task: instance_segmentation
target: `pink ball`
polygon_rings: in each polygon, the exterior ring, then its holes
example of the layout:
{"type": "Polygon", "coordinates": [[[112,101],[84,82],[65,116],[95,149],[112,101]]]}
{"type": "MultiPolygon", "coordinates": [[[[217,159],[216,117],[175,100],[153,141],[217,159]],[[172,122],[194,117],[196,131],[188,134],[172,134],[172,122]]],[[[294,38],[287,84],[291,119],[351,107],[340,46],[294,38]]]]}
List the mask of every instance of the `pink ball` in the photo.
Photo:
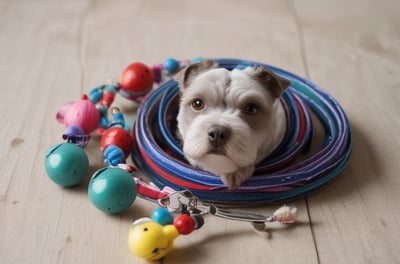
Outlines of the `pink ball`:
{"type": "Polygon", "coordinates": [[[85,98],[72,104],[69,108],[64,117],[64,127],[68,127],[71,125],[77,125],[83,130],[85,134],[89,134],[95,130],[98,126],[100,121],[100,113],[95,106],[91,101],[85,98]]]}
{"type": "Polygon", "coordinates": [[[56,118],[59,123],[64,123],[64,119],[65,115],[68,111],[71,105],[72,105],[76,102],[68,102],[62,106],[58,111],[56,115],[56,118]]]}

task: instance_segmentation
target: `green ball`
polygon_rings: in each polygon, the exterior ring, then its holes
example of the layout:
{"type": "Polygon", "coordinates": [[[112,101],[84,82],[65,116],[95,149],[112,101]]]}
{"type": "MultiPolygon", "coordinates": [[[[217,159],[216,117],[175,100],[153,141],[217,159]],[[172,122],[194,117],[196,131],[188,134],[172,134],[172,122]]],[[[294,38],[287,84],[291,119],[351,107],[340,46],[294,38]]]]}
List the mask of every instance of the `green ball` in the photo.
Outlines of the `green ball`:
{"type": "Polygon", "coordinates": [[[89,167],[89,162],[88,158],[86,154],[81,147],[74,144],[68,143],[62,143],[53,146],[49,148],[46,154],[45,161],[45,167],[48,177],[55,183],[61,186],[65,186],[66,187],[76,185],[82,181],[88,173],[89,167]]]}
{"type": "Polygon", "coordinates": [[[106,167],[95,172],[89,183],[88,190],[88,194],[89,198],[96,208],[106,213],[112,214],[122,212],[131,206],[136,197],[137,191],[136,184],[132,176],[126,171],[120,168],[106,167]]]}

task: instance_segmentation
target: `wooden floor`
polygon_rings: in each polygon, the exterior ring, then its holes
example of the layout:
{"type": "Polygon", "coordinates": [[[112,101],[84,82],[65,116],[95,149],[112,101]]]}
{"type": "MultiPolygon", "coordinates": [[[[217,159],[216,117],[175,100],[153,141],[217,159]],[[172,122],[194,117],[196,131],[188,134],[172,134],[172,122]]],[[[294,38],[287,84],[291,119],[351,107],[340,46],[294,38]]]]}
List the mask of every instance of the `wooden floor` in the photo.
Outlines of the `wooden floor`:
{"type": "MultiPolygon", "coordinates": [[[[118,77],[126,65],[134,61],[141,61],[150,64],[162,62],[167,56],[182,59],[198,56],[243,58],[268,63],[307,77],[337,98],[347,112],[353,131],[354,147],[349,166],[335,181],[307,198],[301,198],[291,202],[299,208],[299,223],[288,228],[274,225],[268,238],[256,234],[248,224],[207,217],[205,226],[191,235],[176,239],[176,250],[159,263],[400,263],[400,116],[400,4],[399,0],[313,1],[288,0],[162,1],[149,0],[135,1],[78,0],[72,1],[12,1],[0,0],[0,121],[0,263],[144,263],[129,252],[127,245],[128,230],[133,220],[150,214],[156,205],[139,199],[127,212],[113,216],[105,215],[93,207],[87,197],[87,180],[75,188],[63,189],[50,182],[44,170],[44,156],[48,147],[60,142],[64,128],[54,119],[57,108],[67,101],[75,100],[95,85],[103,83],[110,77],[118,77]]],[[[92,172],[103,165],[98,142],[95,138],[87,147],[92,172]]],[[[266,215],[276,209],[276,205],[252,209],[266,215]]],[[[131,104],[120,100],[126,109],[136,109],[131,104]]]]}

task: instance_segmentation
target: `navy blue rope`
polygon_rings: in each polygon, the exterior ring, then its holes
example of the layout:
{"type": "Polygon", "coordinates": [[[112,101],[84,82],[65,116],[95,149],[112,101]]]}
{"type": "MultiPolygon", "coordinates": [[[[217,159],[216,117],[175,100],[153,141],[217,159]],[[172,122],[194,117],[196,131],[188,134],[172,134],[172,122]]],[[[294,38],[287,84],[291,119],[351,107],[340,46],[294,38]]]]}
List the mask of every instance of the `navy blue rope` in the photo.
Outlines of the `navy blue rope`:
{"type": "Polygon", "coordinates": [[[273,154],[256,166],[255,176],[251,177],[237,190],[230,191],[225,188],[219,178],[207,172],[192,167],[184,161],[182,148],[174,137],[174,130],[169,123],[169,117],[173,120],[176,114],[179,88],[177,82],[171,81],[164,84],[147,97],[139,110],[134,132],[135,144],[132,157],[137,164],[150,178],[159,187],[168,186],[179,190],[185,188],[181,183],[199,185],[207,188],[192,188],[192,192],[200,198],[206,201],[229,203],[260,203],[271,202],[295,197],[307,194],[330,181],[343,171],[348,162],[352,146],[351,132],[348,120],[343,110],[334,98],[309,81],[296,75],[269,65],[244,60],[230,59],[215,59],[219,65],[230,70],[234,68],[244,68],[248,66],[261,65],[270,69],[279,75],[290,80],[291,85],[284,94],[282,101],[289,110],[287,118],[291,120],[287,136],[284,142],[273,154]],[[293,160],[303,150],[309,146],[313,130],[311,111],[320,119],[325,131],[324,143],[320,151],[308,159],[287,165],[287,162],[293,160]],[[296,142],[300,124],[299,120],[301,113],[305,113],[306,130],[302,139],[296,142]],[[145,156],[150,159],[152,164],[146,161],[145,156]],[[282,163],[286,167],[278,167],[282,163]],[[166,175],[162,176],[160,172],[166,175]]]}

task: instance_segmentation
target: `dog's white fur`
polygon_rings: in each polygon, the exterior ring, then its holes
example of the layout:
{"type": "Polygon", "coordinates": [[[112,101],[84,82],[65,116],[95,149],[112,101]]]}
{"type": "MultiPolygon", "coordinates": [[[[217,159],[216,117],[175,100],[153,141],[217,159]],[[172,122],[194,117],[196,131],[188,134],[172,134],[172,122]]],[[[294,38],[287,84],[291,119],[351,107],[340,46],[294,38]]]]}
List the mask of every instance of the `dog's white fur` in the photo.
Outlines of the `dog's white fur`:
{"type": "Polygon", "coordinates": [[[249,67],[243,70],[236,70],[229,71],[219,67],[209,59],[201,63],[191,65],[177,74],[176,78],[179,83],[181,91],[180,111],[177,117],[179,134],[183,143],[183,150],[186,158],[193,165],[201,168],[220,176],[224,184],[231,189],[238,187],[244,180],[252,175],[255,165],[273,151],[282,141],[286,128],[286,119],[284,110],[279,98],[288,85],[288,81],[277,76],[267,69],[260,67],[249,67]],[[229,137],[223,145],[216,148],[209,140],[208,129],[215,125],[221,126],[229,130],[229,137]],[[192,103],[199,98],[204,105],[203,109],[194,109],[192,103]]]}

